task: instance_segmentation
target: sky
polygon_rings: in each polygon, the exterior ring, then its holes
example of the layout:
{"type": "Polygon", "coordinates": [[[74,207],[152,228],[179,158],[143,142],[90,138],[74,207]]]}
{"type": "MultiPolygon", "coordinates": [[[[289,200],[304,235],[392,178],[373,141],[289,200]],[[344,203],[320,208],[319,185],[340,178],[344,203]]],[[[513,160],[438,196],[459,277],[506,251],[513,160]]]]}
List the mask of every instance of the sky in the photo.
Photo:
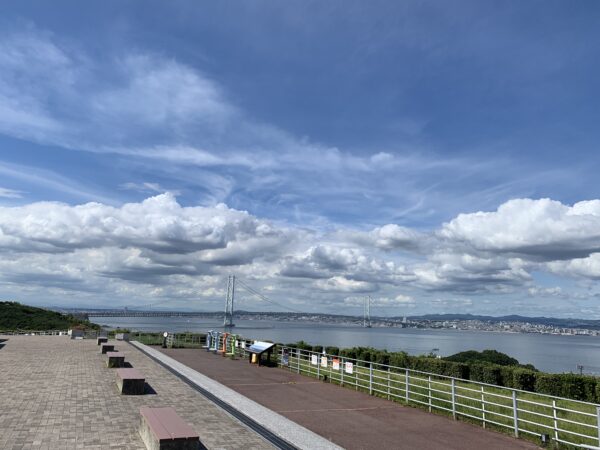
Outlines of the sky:
{"type": "Polygon", "coordinates": [[[263,295],[262,299],[237,286],[236,309],[361,314],[365,297],[372,297],[372,315],[395,316],[435,313],[512,314],[600,319],[600,153],[600,59],[598,54],[600,5],[597,1],[457,1],[202,2],[113,1],[93,2],[6,1],[0,21],[0,299],[45,306],[222,310],[229,274],[263,295]]]}

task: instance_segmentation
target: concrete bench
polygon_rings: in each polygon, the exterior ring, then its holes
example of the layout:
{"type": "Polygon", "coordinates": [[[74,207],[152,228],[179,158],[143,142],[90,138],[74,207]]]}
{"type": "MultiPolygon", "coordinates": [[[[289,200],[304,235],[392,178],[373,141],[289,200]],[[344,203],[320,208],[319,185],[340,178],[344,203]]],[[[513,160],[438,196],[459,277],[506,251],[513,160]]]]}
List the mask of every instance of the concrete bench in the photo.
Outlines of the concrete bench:
{"type": "Polygon", "coordinates": [[[190,425],[186,423],[178,416],[173,408],[169,407],[156,408],[144,407],[140,407],[141,421],[139,432],[146,446],[150,450],[197,450],[201,448],[199,436],[190,425]]]}
{"type": "Polygon", "coordinates": [[[140,395],[145,393],[145,378],[139,371],[133,368],[119,368],[117,371],[117,385],[121,394],[134,395],[140,395]]]}
{"type": "Polygon", "coordinates": [[[118,367],[123,367],[125,362],[124,360],[125,356],[123,353],[117,352],[108,352],[106,353],[107,357],[107,367],[111,368],[118,367]]]}
{"type": "Polygon", "coordinates": [[[106,343],[108,342],[108,338],[106,337],[98,337],[97,340],[97,345],[101,345],[102,343],[106,343]]]}
{"type": "Polygon", "coordinates": [[[106,354],[107,352],[111,352],[115,351],[114,346],[113,344],[101,344],[101,354],[106,354]]]}

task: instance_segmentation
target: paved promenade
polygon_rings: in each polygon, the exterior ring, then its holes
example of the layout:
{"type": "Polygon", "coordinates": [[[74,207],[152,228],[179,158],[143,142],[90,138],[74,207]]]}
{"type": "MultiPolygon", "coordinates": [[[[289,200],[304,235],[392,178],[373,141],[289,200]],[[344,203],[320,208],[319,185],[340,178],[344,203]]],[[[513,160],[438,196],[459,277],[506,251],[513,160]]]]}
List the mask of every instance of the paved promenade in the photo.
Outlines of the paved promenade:
{"type": "Polygon", "coordinates": [[[466,450],[481,450],[534,449],[539,448],[528,442],[462,422],[401,405],[293,373],[282,369],[249,365],[246,360],[233,360],[195,349],[157,349],[180,362],[292,420],[318,434],[347,449],[466,450]]]}
{"type": "Polygon", "coordinates": [[[108,369],[95,341],[89,340],[73,340],[60,336],[0,336],[0,340],[8,339],[0,345],[0,449],[70,450],[75,449],[146,449],[138,433],[140,406],[173,406],[181,417],[199,433],[202,442],[208,449],[268,449],[273,447],[254,432],[227,414],[178,378],[127,343],[113,342],[131,364],[145,375],[150,386],[156,393],[142,396],[122,396],[117,392],[114,369],[108,369]]]}

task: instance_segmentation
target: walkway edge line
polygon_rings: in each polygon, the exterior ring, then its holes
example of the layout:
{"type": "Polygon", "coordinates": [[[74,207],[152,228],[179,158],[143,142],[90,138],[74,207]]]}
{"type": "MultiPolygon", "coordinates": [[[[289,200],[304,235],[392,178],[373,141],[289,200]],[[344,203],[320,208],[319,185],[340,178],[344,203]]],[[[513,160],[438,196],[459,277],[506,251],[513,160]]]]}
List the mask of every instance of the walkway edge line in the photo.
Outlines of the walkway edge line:
{"type": "MultiPolygon", "coordinates": [[[[137,341],[133,341],[129,343],[147,355],[184,379],[200,388],[200,392],[205,391],[244,416],[248,420],[240,420],[260,434],[260,430],[252,427],[247,421],[254,422],[271,433],[290,444],[294,447],[305,450],[343,450],[341,447],[329,441],[323,437],[248,398],[191,368],[156,350],[137,341]]],[[[274,441],[270,443],[277,445],[274,441]]],[[[211,401],[215,399],[209,397],[211,401]]]]}

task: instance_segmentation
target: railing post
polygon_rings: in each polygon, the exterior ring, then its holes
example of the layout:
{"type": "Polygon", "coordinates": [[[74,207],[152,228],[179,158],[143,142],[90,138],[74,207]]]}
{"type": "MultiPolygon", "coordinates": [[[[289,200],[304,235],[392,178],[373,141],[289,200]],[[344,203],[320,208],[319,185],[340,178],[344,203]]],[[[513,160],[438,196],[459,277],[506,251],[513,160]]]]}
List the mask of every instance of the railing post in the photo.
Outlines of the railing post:
{"type": "Polygon", "coordinates": [[[557,445],[558,443],[558,419],[556,405],[556,400],[553,399],[552,402],[553,418],[554,438],[557,445]]]}
{"type": "Polygon", "coordinates": [[[373,364],[371,361],[369,364],[369,395],[373,395],[373,364]]]}
{"type": "Polygon", "coordinates": [[[387,399],[390,400],[390,368],[388,365],[387,372],[387,399]]]}
{"type": "MultiPolygon", "coordinates": [[[[317,353],[317,377],[320,381],[320,358],[317,353]]],[[[310,356],[312,357],[312,353],[310,356]]]]}
{"type": "Polygon", "coordinates": [[[514,431],[515,437],[519,438],[518,419],[518,414],[517,397],[517,393],[514,389],[512,392],[513,408],[514,427],[514,431]]]}
{"type": "Polygon", "coordinates": [[[431,414],[432,410],[432,402],[431,383],[431,375],[429,375],[428,378],[428,410],[431,414]]]}
{"type": "Polygon", "coordinates": [[[300,364],[301,354],[301,350],[297,348],[296,350],[297,368],[297,373],[300,374],[300,364]]]}
{"type": "Polygon", "coordinates": [[[600,448],[600,407],[597,407],[597,426],[599,446],[600,448]]]}
{"type": "Polygon", "coordinates": [[[455,420],[456,418],[456,409],[455,390],[455,380],[453,377],[451,380],[451,391],[452,411],[452,415],[455,420]]]}
{"type": "Polygon", "coordinates": [[[341,372],[341,380],[340,385],[343,386],[344,386],[344,380],[345,364],[343,356],[341,359],[341,368],[340,366],[341,372]]]}
{"type": "Polygon", "coordinates": [[[483,423],[482,424],[483,428],[486,428],[486,419],[485,400],[484,391],[484,387],[482,384],[481,389],[481,397],[482,413],[482,417],[483,423]]]}
{"type": "Polygon", "coordinates": [[[405,371],[405,400],[408,405],[409,399],[409,371],[407,368],[405,371]]]}
{"type": "Polygon", "coordinates": [[[332,359],[331,364],[328,364],[329,374],[329,383],[333,382],[332,381],[332,377],[333,371],[332,373],[333,367],[333,356],[332,359]]]}

